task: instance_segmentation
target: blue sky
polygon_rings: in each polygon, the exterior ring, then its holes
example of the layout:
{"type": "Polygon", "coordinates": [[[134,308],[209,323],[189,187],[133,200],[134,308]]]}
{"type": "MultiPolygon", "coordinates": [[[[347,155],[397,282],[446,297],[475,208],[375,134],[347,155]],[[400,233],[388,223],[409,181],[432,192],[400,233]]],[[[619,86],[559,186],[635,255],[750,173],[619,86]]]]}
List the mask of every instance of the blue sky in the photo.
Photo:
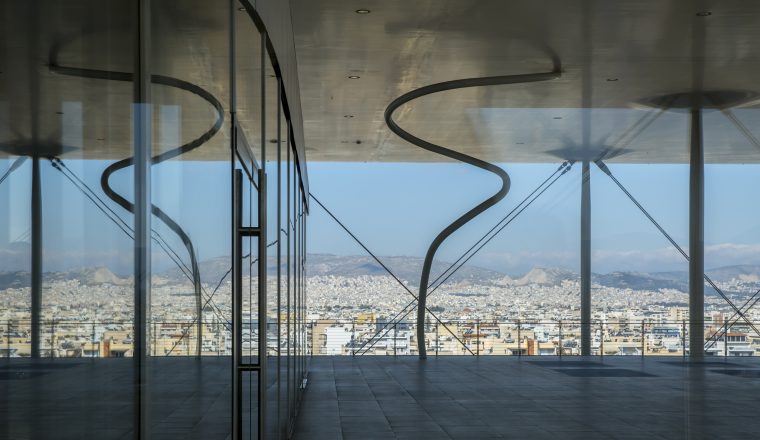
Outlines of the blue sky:
{"type": "MultiPolygon", "coordinates": [[[[310,177],[313,192],[379,255],[423,255],[434,235],[460,214],[496,190],[499,181],[487,173],[465,165],[451,164],[311,164],[310,177]]],[[[578,270],[580,215],[580,163],[563,176],[474,258],[472,263],[510,273],[521,273],[535,266],[557,266],[578,270]]],[[[593,270],[599,272],[618,270],[687,270],[686,262],[605,174],[592,166],[592,228],[593,270]]],[[[760,170],[754,165],[711,166],[706,167],[706,222],[707,266],[760,262],[760,229],[755,205],[747,202],[760,181],[760,170]]],[[[610,169],[684,249],[688,247],[688,167],[684,165],[610,165],[610,169]]],[[[442,259],[454,260],[556,169],[557,164],[501,164],[511,177],[512,187],[505,200],[459,231],[438,252],[442,259]]],[[[345,239],[336,242],[337,229],[318,207],[314,207],[309,226],[313,231],[310,249],[314,252],[329,249],[334,253],[356,253],[355,246],[345,239]]]]}
{"type": "MultiPolygon", "coordinates": [[[[448,223],[497,189],[498,178],[466,165],[438,163],[311,163],[309,169],[311,190],[378,255],[423,256],[432,238],[448,223]]],[[[471,261],[475,264],[513,274],[523,273],[534,266],[556,266],[578,270],[580,169],[578,164],[560,179],[471,261]]],[[[132,259],[130,241],[45,160],[43,167],[45,259],[46,271],[92,265],[104,265],[128,274],[132,259]]],[[[229,254],[229,168],[225,162],[172,162],[153,167],[154,202],[182,224],[193,238],[201,260],[229,254]]],[[[592,166],[592,225],[593,271],[598,272],[621,270],[687,270],[686,262],[606,176],[592,166]]],[[[706,223],[707,267],[745,263],[760,263],[760,226],[754,188],[760,187],[760,169],[755,165],[708,165],[706,171],[706,223]]],[[[685,249],[688,235],[688,167],[684,165],[612,165],[613,172],[685,249]]],[[[17,253],[24,247],[13,240],[28,241],[30,164],[29,160],[0,186],[0,208],[7,214],[0,217],[0,263],[6,271],[28,268],[28,262],[17,253]]],[[[439,253],[439,259],[453,261],[554,170],[559,164],[502,164],[512,178],[512,188],[505,200],[446,240],[439,253]]],[[[362,254],[362,250],[314,203],[309,221],[309,252],[347,255],[362,254]]],[[[68,166],[100,195],[99,177],[106,162],[69,160],[68,166]]],[[[114,185],[121,193],[130,194],[130,168],[114,176],[114,185]]],[[[165,226],[154,220],[154,225],[181,255],[185,255],[181,243],[165,226]]],[[[155,255],[157,271],[171,264],[162,254],[155,255]]],[[[110,205],[131,224],[131,216],[108,201],[110,205]]],[[[10,161],[1,160],[0,173],[8,168],[10,161]]],[[[274,225],[274,205],[270,206],[270,224],[274,225]]],[[[275,174],[271,173],[270,188],[274,189],[275,174]]]]}

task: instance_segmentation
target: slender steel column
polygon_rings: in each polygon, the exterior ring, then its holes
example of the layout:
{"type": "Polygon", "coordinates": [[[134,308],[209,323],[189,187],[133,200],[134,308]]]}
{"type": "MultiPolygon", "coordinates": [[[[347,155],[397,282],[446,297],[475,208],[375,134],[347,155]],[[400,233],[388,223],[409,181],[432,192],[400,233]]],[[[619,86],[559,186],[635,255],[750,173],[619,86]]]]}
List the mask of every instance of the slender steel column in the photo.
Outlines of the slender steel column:
{"type": "Polygon", "coordinates": [[[42,288],[42,215],[41,179],[40,174],[39,156],[35,155],[32,159],[32,182],[31,205],[31,355],[34,359],[40,357],[40,348],[41,326],[40,318],[41,314],[42,288]]]}
{"type": "Polygon", "coordinates": [[[133,358],[134,365],[133,378],[134,394],[133,425],[134,439],[148,439],[150,434],[149,409],[149,388],[147,358],[147,347],[149,336],[147,323],[150,315],[151,263],[151,184],[150,175],[152,144],[152,107],[150,95],[151,81],[149,62],[150,58],[151,36],[150,0],[139,0],[136,4],[134,43],[133,112],[134,166],[134,266],[134,289],[133,358]]]}
{"type": "Polygon", "coordinates": [[[702,118],[700,106],[696,104],[691,111],[690,149],[689,242],[689,317],[690,356],[700,358],[704,356],[704,158],[702,132],[702,118]]]}
{"type": "Polygon", "coordinates": [[[590,172],[589,161],[583,161],[582,166],[581,218],[581,247],[580,251],[581,301],[581,355],[587,356],[591,355],[591,245],[591,211],[590,188],[590,172]]]}

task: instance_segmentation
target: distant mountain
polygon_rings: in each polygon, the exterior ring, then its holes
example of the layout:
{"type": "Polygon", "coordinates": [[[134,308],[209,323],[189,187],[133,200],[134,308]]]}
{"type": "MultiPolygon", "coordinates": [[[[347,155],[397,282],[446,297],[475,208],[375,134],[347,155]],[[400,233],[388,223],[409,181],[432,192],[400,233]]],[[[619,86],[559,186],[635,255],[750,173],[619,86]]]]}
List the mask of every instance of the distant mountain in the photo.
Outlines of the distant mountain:
{"type": "Polygon", "coordinates": [[[750,282],[760,282],[760,265],[736,265],[732,266],[728,266],[720,267],[708,270],[708,275],[715,281],[729,281],[733,279],[737,279],[750,282]]]}
{"type": "Polygon", "coordinates": [[[629,288],[635,290],[646,290],[673,289],[688,292],[688,272],[667,272],[657,273],[629,272],[614,272],[606,274],[592,274],[592,281],[603,286],[621,288],[629,288]]]}
{"type": "MultiPolygon", "coordinates": [[[[104,284],[123,285],[129,285],[131,282],[131,277],[120,277],[104,267],[88,267],[62,272],[47,272],[43,274],[43,283],[56,281],[77,280],[84,285],[100,285],[104,284]]],[[[0,273],[0,289],[29,287],[31,284],[31,276],[30,272],[24,271],[15,271],[13,272],[4,272],[0,273]]]]}
{"type": "MultiPolygon", "coordinates": [[[[341,256],[326,254],[308,254],[308,275],[329,275],[349,277],[363,275],[387,275],[386,270],[370,256],[341,256]]],[[[417,257],[394,256],[390,257],[380,257],[381,261],[400,279],[413,285],[418,285],[424,260],[417,257]]],[[[488,284],[493,283],[506,277],[503,273],[475,266],[465,265],[451,276],[447,282],[461,282],[465,281],[473,283],[488,284]]],[[[431,269],[431,281],[435,280],[441,274],[450,267],[451,263],[435,260],[431,269]]]]}
{"type": "Polygon", "coordinates": [[[0,273],[0,289],[16,288],[16,289],[30,286],[31,281],[29,272],[17,271],[7,272],[0,273]]]}
{"type": "Polygon", "coordinates": [[[80,284],[89,285],[111,284],[116,285],[127,285],[131,283],[131,278],[123,278],[116,275],[107,268],[103,267],[87,267],[71,271],[47,273],[43,278],[49,281],[60,280],[78,280],[80,284]]]}
{"type": "Polygon", "coordinates": [[[559,285],[563,281],[574,281],[579,280],[579,275],[571,271],[558,268],[553,268],[535,267],[521,277],[515,280],[512,284],[520,286],[533,284],[544,285],[559,285]]]}
{"type": "MultiPolygon", "coordinates": [[[[512,286],[541,285],[546,286],[559,285],[564,281],[579,281],[579,275],[569,270],[546,267],[535,267],[523,275],[511,277],[503,273],[475,266],[465,265],[448,279],[448,283],[512,286]]],[[[688,292],[688,273],[684,271],[662,272],[634,272],[618,271],[605,274],[592,274],[592,282],[601,286],[637,290],[675,289],[684,292],[688,292]]],[[[341,256],[325,254],[309,254],[307,274],[311,276],[337,276],[346,277],[387,275],[386,271],[371,256],[341,256]]],[[[45,282],[60,280],[76,280],[85,285],[99,285],[103,284],[128,285],[132,283],[132,278],[118,276],[105,267],[89,267],[60,272],[47,272],[42,276],[45,282]]],[[[381,257],[381,261],[404,282],[414,286],[418,285],[423,263],[423,258],[402,256],[381,257]]],[[[735,280],[760,283],[760,265],[737,265],[709,269],[708,273],[715,282],[735,280]]],[[[229,281],[230,257],[219,257],[199,262],[201,277],[204,283],[216,285],[222,279],[229,281]]],[[[30,287],[30,275],[27,271],[0,272],[0,289],[30,287]]],[[[189,278],[176,267],[153,275],[154,284],[186,283],[189,278]]],[[[438,279],[439,275],[449,268],[451,263],[435,260],[430,281],[438,279]]],[[[275,276],[277,268],[275,257],[269,256],[267,270],[270,277],[275,276]]],[[[282,273],[287,272],[287,264],[281,266],[282,273]]],[[[714,294],[713,289],[707,289],[706,294],[714,294]]]]}

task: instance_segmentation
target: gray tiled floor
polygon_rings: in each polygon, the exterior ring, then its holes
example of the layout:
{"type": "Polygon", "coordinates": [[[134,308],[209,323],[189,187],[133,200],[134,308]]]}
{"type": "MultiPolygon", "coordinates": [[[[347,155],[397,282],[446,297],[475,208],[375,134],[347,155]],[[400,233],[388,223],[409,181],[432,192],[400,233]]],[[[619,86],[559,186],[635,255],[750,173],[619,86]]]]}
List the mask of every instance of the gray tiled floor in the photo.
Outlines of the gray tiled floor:
{"type": "MultiPolygon", "coordinates": [[[[0,359],[0,439],[48,439],[63,440],[96,439],[132,439],[133,413],[132,358],[117,359],[0,359]]],[[[230,433],[230,382],[231,374],[229,358],[204,358],[200,362],[193,358],[162,358],[151,360],[148,370],[151,385],[148,412],[153,440],[174,439],[225,439],[230,433]]]]}
{"type": "Polygon", "coordinates": [[[760,359],[718,360],[705,363],[683,363],[680,358],[562,358],[470,357],[438,357],[422,362],[413,357],[368,357],[313,357],[310,368],[309,383],[296,424],[296,440],[349,439],[511,439],[592,440],[751,439],[760,438],[760,383],[753,372],[760,372],[760,359]]]}

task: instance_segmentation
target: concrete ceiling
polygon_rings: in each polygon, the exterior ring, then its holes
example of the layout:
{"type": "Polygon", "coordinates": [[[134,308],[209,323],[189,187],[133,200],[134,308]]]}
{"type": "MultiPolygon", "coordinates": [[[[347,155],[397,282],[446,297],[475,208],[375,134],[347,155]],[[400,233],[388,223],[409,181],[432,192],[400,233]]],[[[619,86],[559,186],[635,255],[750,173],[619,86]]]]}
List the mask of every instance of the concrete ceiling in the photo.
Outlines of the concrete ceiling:
{"type": "Polygon", "coordinates": [[[432,95],[407,104],[394,115],[403,128],[423,139],[493,162],[553,162],[563,158],[580,158],[614,151],[618,163],[682,163],[688,161],[689,113],[683,109],[663,111],[649,107],[655,97],[677,93],[704,92],[713,97],[726,95],[725,91],[739,91],[742,97],[731,112],[747,134],[721,110],[704,111],[705,156],[708,163],[760,162],[760,149],[750,138],[760,135],[760,108],[754,96],[760,89],[760,3],[741,0],[703,2],[684,0],[610,0],[588,1],[546,0],[519,2],[499,0],[293,0],[293,15],[308,161],[438,161],[444,159],[401,140],[386,127],[382,113],[393,99],[416,88],[438,82],[463,78],[551,71],[553,54],[561,61],[562,77],[551,82],[471,88],[432,95]],[[366,15],[354,12],[362,7],[372,11],[366,15]]]}
{"type": "MultiPolygon", "coordinates": [[[[0,155],[30,155],[35,148],[42,154],[74,158],[114,160],[132,156],[132,83],[115,77],[110,80],[63,73],[50,67],[52,61],[63,67],[127,73],[133,70],[133,1],[104,2],[97,0],[38,0],[26,2],[0,0],[0,124],[0,155]]],[[[181,157],[186,160],[229,160],[229,2],[225,0],[152,0],[152,73],[181,81],[203,90],[221,105],[225,111],[223,127],[200,147],[181,157]]],[[[210,101],[183,87],[158,83],[154,80],[152,99],[155,104],[154,125],[154,154],[170,150],[199,137],[212,127],[219,116],[210,101]]],[[[261,155],[261,46],[259,33],[245,11],[236,10],[237,48],[237,116],[258,159],[261,155]]],[[[265,65],[266,97],[266,143],[277,142],[277,79],[268,61],[265,65]]]]}

